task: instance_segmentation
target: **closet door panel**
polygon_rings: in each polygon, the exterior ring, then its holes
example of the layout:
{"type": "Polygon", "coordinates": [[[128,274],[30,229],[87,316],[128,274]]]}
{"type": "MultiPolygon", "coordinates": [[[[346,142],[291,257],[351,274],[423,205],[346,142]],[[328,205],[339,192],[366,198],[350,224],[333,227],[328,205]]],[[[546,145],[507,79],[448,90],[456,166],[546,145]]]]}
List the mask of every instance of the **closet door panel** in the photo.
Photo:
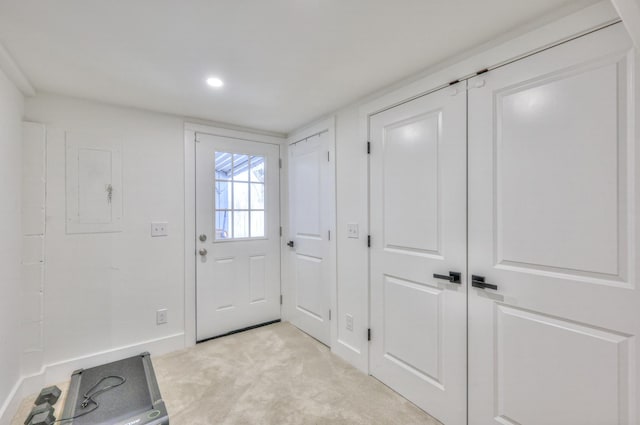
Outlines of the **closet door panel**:
{"type": "Polygon", "coordinates": [[[466,259],[466,97],[464,81],[456,88],[435,92],[377,114],[370,118],[371,152],[370,158],[371,216],[371,335],[370,358],[371,374],[447,425],[465,425],[466,418],[466,288],[464,284],[466,259]],[[458,278],[449,281],[449,272],[459,273],[458,278]]]}
{"type": "Polygon", "coordinates": [[[634,125],[632,86],[634,59],[623,25],[615,25],[469,80],[469,410],[469,425],[508,424],[531,425],[608,425],[637,423],[637,336],[640,330],[640,294],[637,287],[637,186],[634,125]]]}

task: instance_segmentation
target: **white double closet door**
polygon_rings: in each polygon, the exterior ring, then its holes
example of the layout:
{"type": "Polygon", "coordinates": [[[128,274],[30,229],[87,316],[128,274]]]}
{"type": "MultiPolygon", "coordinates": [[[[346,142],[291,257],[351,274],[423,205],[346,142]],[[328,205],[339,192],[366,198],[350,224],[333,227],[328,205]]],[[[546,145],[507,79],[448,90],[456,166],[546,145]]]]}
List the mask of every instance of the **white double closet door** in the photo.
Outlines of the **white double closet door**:
{"type": "Polygon", "coordinates": [[[640,156],[636,147],[634,70],[636,58],[625,30],[620,23],[470,79],[466,96],[451,89],[441,90],[371,117],[371,296],[372,338],[370,350],[371,373],[447,425],[592,425],[637,424],[640,315],[638,222],[640,180],[637,172],[640,156]],[[460,271],[461,285],[433,277],[460,271]]]}

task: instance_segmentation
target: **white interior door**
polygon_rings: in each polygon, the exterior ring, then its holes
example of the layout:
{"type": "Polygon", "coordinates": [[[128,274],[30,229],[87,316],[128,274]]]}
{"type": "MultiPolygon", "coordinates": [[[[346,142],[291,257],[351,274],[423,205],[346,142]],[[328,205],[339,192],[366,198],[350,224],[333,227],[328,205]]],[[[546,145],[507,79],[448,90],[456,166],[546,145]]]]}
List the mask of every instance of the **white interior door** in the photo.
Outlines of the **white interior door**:
{"type": "Polygon", "coordinates": [[[334,163],[327,131],[318,135],[312,136],[289,146],[289,179],[290,233],[293,245],[290,249],[290,267],[293,307],[290,320],[295,326],[327,345],[331,343],[330,316],[330,302],[331,286],[334,282],[331,252],[331,232],[333,228],[334,207],[333,194],[334,181],[333,177],[334,163]]]}
{"type": "Polygon", "coordinates": [[[202,340],[280,318],[280,248],[279,225],[279,146],[228,138],[198,133],[196,137],[196,220],[197,272],[197,339],[202,340]]]}
{"type": "Polygon", "coordinates": [[[638,336],[640,332],[640,299],[638,285],[638,152],[636,143],[633,86],[634,54],[621,23],[495,70],[469,81],[469,188],[469,275],[477,275],[469,294],[469,425],[591,425],[638,424],[638,336]]]}
{"type": "Polygon", "coordinates": [[[375,115],[370,120],[371,153],[370,158],[371,275],[371,327],[370,370],[371,374],[447,425],[461,425],[466,423],[466,286],[460,283],[465,281],[466,267],[466,105],[465,82],[455,87],[433,93],[375,115]]]}

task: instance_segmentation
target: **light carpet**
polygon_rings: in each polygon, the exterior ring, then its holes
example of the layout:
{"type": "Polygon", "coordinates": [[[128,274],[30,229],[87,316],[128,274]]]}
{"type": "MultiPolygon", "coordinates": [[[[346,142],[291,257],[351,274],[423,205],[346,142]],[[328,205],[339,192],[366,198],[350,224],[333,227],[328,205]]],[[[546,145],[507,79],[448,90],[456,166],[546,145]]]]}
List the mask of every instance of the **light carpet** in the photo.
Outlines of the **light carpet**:
{"type": "MultiPolygon", "coordinates": [[[[441,425],[440,423],[375,379],[364,374],[330,352],[327,347],[287,323],[280,323],[209,341],[187,349],[152,358],[162,395],[167,407],[172,425],[319,425],[323,424],[402,425],[441,425]]],[[[11,425],[21,425],[31,407],[36,394],[24,400],[11,425]]],[[[58,414],[62,411],[63,399],[55,407],[58,414]]],[[[60,386],[66,394],[67,383],[60,386]]]]}

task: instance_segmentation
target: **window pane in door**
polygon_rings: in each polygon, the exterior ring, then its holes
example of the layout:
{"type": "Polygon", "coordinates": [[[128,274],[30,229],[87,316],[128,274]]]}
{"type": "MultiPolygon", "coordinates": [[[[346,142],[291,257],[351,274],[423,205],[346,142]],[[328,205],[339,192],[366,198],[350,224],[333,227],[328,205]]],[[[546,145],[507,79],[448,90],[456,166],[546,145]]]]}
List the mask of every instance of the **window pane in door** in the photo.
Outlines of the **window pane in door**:
{"type": "Polygon", "coordinates": [[[264,210],[264,204],[265,188],[264,184],[260,183],[251,183],[251,210],[264,210]]]}
{"type": "Polygon", "coordinates": [[[234,216],[234,223],[233,230],[234,228],[233,238],[249,238],[249,215],[248,211],[234,211],[233,218],[234,216]]]}
{"type": "Polygon", "coordinates": [[[215,226],[215,240],[222,240],[227,239],[231,237],[231,221],[232,211],[216,211],[215,226]]]}
{"type": "Polygon", "coordinates": [[[251,211],[251,237],[264,237],[265,235],[264,211],[251,211]]]}
{"type": "Polygon", "coordinates": [[[225,181],[216,181],[215,188],[215,209],[231,209],[231,198],[232,200],[231,182],[225,181]]]}
{"type": "Polygon", "coordinates": [[[216,179],[231,179],[232,163],[232,154],[224,152],[215,152],[215,174],[216,179]]]}
{"type": "Polygon", "coordinates": [[[251,156],[250,178],[251,182],[264,182],[265,176],[265,168],[264,157],[258,156],[251,156]]]}
{"type": "Polygon", "coordinates": [[[241,183],[233,182],[233,209],[249,209],[249,183],[241,183]]]}
{"type": "Polygon", "coordinates": [[[233,179],[236,181],[249,181],[249,156],[241,154],[233,154],[233,179]]]}

